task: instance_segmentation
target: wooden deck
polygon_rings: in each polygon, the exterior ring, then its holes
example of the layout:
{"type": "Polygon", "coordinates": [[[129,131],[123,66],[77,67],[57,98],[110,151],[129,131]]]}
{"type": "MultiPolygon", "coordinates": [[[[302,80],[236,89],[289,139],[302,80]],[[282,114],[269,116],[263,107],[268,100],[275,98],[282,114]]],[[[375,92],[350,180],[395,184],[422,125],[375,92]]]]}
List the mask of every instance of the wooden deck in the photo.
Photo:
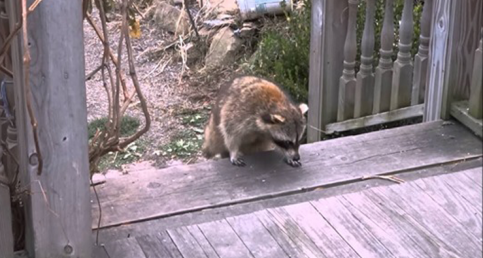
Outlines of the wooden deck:
{"type": "MultiPolygon", "coordinates": [[[[461,125],[447,122],[433,122],[311,144],[302,147],[303,167],[295,170],[283,164],[278,156],[272,153],[247,158],[248,168],[236,168],[224,160],[158,170],[137,171],[128,176],[111,180],[97,188],[103,209],[99,238],[100,245],[95,248],[96,257],[194,257],[440,257],[482,257],[482,141],[461,125]],[[399,184],[389,180],[362,180],[367,176],[392,175],[405,181],[399,184]]],[[[93,228],[97,228],[98,210],[93,196],[93,228]]]]}

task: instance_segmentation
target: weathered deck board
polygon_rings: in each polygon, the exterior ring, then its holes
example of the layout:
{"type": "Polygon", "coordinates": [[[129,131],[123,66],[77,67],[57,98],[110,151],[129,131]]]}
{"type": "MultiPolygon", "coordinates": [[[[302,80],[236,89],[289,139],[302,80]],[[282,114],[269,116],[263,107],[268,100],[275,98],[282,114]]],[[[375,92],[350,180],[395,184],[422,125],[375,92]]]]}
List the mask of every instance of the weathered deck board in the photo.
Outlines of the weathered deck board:
{"type": "Polygon", "coordinates": [[[450,257],[451,252],[443,245],[439,245],[434,241],[418,227],[414,226],[410,223],[402,216],[396,215],[393,210],[388,209],[379,203],[372,200],[363,192],[346,194],[342,197],[348,202],[344,202],[346,206],[352,211],[354,208],[377,224],[381,228],[385,230],[386,236],[377,236],[382,242],[394,241],[390,244],[384,243],[396,255],[402,257],[450,257]],[[402,256],[402,253],[409,253],[409,256],[402,256]],[[396,252],[393,248],[398,248],[396,252]]]}
{"type": "MultiPolygon", "coordinates": [[[[369,226],[357,219],[354,219],[354,215],[343,205],[340,202],[336,197],[332,197],[312,202],[314,206],[321,214],[334,228],[354,249],[361,257],[397,257],[388,250],[386,246],[373,234],[372,234],[368,228],[369,226]]],[[[373,225],[371,225],[373,229],[377,228],[373,225]]]]}
{"type": "Polygon", "coordinates": [[[228,223],[226,220],[222,220],[199,224],[198,226],[216,251],[220,258],[254,257],[250,251],[234,231],[232,227],[228,223]]]}
{"type": "Polygon", "coordinates": [[[166,232],[161,233],[143,236],[136,238],[141,248],[148,258],[183,258],[174,244],[171,239],[166,232]]]}
{"type": "MultiPolygon", "coordinates": [[[[367,229],[373,236],[377,238],[382,245],[395,257],[430,257],[420,248],[419,248],[415,242],[403,232],[391,230],[391,226],[380,222],[379,220],[386,220],[385,216],[376,217],[366,215],[369,214],[373,215],[367,209],[365,214],[352,204],[354,203],[359,204],[359,200],[355,199],[355,195],[350,197],[351,203],[345,197],[336,197],[335,199],[350,212],[355,219],[357,221],[367,229]]],[[[372,206],[370,210],[374,209],[374,205],[370,205],[372,206]]]]}
{"type": "Polygon", "coordinates": [[[127,238],[127,239],[115,241],[110,243],[105,244],[105,249],[109,256],[109,257],[114,258],[112,257],[119,258],[134,258],[132,257],[141,258],[147,258],[139,245],[139,244],[135,238],[127,238]]]}
{"type": "Polygon", "coordinates": [[[92,250],[93,250],[92,255],[93,258],[110,258],[107,253],[103,246],[94,246],[92,250]]]}
{"type": "Polygon", "coordinates": [[[481,187],[483,187],[483,170],[481,167],[479,168],[467,171],[466,171],[462,174],[466,176],[471,180],[481,187]]]}
{"type": "Polygon", "coordinates": [[[323,257],[323,255],[316,245],[311,240],[298,225],[295,221],[288,216],[284,216],[276,213],[275,216],[266,210],[263,210],[255,213],[264,226],[289,256],[290,257],[312,258],[323,257]]]}
{"type": "Polygon", "coordinates": [[[220,257],[217,253],[216,251],[205,236],[203,232],[201,230],[198,225],[194,225],[190,226],[187,226],[187,228],[190,233],[196,240],[208,258],[216,258],[220,257]]]}
{"type": "MultiPolygon", "coordinates": [[[[475,207],[475,205],[464,198],[464,193],[457,192],[446,184],[451,184],[454,180],[447,176],[435,177],[422,180],[418,180],[415,184],[419,187],[426,193],[449,214],[464,226],[469,232],[475,236],[478,241],[482,241],[482,227],[483,229],[482,220],[481,207],[475,207]]],[[[463,174],[459,174],[455,177],[465,177],[463,174]]]]}
{"type": "Polygon", "coordinates": [[[286,206],[278,209],[284,210],[294,219],[303,231],[307,234],[326,257],[359,257],[357,253],[352,248],[317,211],[309,202],[286,206]]]}
{"type": "MultiPolygon", "coordinates": [[[[478,173],[481,173],[481,167],[465,171],[463,174],[451,174],[447,175],[448,181],[446,181],[446,184],[453,189],[463,195],[466,200],[471,203],[477,207],[481,206],[483,201],[482,187],[474,183],[474,180],[470,179],[472,177],[478,175],[478,173]],[[470,177],[462,176],[465,174],[471,175],[470,177]]],[[[479,209],[480,214],[482,209],[479,209]]]]}
{"type": "MultiPolygon", "coordinates": [[[[99,232],[99,241],[102,243],[113,241],[128,237],[135,237],[163,232],[167,229],[175,228],[207,222],[240,215],[249,214],[261,210],[269,208],[285,206],[340,195],[357,192],[374,187],[395,184],[389,180],[372,179],[317,189],[311,191],[288,195],[279,196],[272,198],[226,206],[162,218],[135,223],[127,224],[121,226],[104,229],[99,232]]],[[[477,158],[472,160],[439,166],[433,166],[396,174],[397,177],[408,182],[412,182],[419,179],[438,175],[456,173],[470,169],[475,169],[480,172],[483,165],[483,158],[477,158]]],[[[97,238],[97,231],[93,231],[93,237],[97,238]]],[[[142,173],[142,171],[137,171],[134,173],[142,173]]]]}
{"type": "MultiPolygon", "coordinates": [[[[441,164],[481,156],[482,152],[481,140],[459,125],[444,125],[440,122],[433,122],[342,138],[306,145],[301,148],[303,166],[299,169],[292,168],[283,163],[280,156],[274,153],[264,153],[256,156],[246,157],[247,167],[241,168],[233,166],[226,160],[207,162],[191,166],[179,166],[162,170],[144,171],[134,177],[122,177],[111,180],[97,188],[103,211],[101,228],[118,225],[125,223],[166,216],[261,199],[312,189],[336,183],[346,182],[359,179],[363,176],[407,170],[441,164]]],[[[92,227],[97,228],[98,210],[95,200],[92,208],[93,216],[92,227]]]]}
{"type": "Polygon", "coordinates": [[[470,237],[465,228],[460,225],[457,221],[448,214],[428,197],[423,194],[415,194],[414,190],[408,187],[396,185],[391,187],[370,189],[365,193],[373,192],[379,197],[392,209],[397,210],[400,215],[409,217],[433,235],[433,239],[437,239],[452,247],[459,257],[478,257],[481,253],[481,244],[474,237],[470,237]]]}
{"type": "Polygon", "coordinates": [[[287,255],[281,247],[265,228],[263,226],[256,216],[252,214],[246,214],[248,215],[234,216],[236,217],[227,218],[227,220],[230,225],[245,244],[249,249],[255,258],[281,258],[288,257],[287,255]],[[261,246],[260,243],[265,243],[261,246]]]}
{"type": "MultiPolygon", "coordinates": [[[[231,217],[211,222],[187,226],[167,231],[183,257],[311,257],[315,258],[330,257],[470,257],[475,258],[482,257],[481,239],[475,237],[476,229],[481,229],[481,224],[470,222],[474,216],[470,210],[481,206],[481,198],[471,202],[461,197],[465,195],[464,189],[460,187],[455,191],[454,180],[461,179],[461,185],[469,184],[477,186],[472,179],[477,178],[476,167],[461,171],[419,179],[397,185],[386,185],[326,198],[257,211],[250,214],[231,217]]],[[[105,245],[110,257],[124,257],[143,250],[146,257],[182,257],[175,248],[169,249],[177,255],[166,254],[162,256],[157,253],[148,252],[145,243],[153,249],[157,241],[145,240],[151,237],[137,237],[137,242],[131,238],[105,245]],[[125,252],[124,256],[118,256],[120,251],[125,252]],[[125,250],[130,246],[133,250],[125,250]]],[[[483,193],[481,186],[478,193],[483,193]]]]}
{"type": "Polygon", "coordinates": [[[198,257],[202,258],[204,257],[208,257],[201,246],[196,239],[185,226],[184,227],[171,230],[167,230],[169,235],[177,247],[179,251],[183,257],[198,257]]]}

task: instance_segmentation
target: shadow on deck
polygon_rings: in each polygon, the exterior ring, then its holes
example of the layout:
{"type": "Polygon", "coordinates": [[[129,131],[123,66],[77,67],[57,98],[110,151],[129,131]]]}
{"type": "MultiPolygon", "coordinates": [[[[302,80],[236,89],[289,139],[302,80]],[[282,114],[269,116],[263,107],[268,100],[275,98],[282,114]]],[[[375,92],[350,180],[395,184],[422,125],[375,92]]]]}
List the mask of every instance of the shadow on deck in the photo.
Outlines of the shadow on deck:
{"type": "MultiPolygon", "coordinates": [[[[159,170],[136,171],[131,175],[110,180],[97,188],[102,208],[102,218],[99,233],[99,245],[95,249],[96,257],[191,257],[382,257],[482,257],[482,141],[461,125],[445,122],[431,122],[304,145],[301,151],[303,167],[295,169],[284,164],[277,154],[266,153],[245,159],[248,165],[244,168],[233,167],[227,160],[212,161],[188,166],[180,166],[159,170]],[[399,183],[376,176],[392,176],[405,182],[399,183]]],[[[97,228],[99,210],[92,194],[93,229],[97,228]]]]}

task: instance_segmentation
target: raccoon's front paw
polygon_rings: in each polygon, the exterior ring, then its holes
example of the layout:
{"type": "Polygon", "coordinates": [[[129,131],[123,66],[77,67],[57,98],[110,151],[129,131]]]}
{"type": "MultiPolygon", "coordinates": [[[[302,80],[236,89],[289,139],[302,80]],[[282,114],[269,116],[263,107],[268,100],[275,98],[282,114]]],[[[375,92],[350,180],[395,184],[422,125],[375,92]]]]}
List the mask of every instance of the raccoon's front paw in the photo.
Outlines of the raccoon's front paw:
{"type": "Polygon", "coordinates": [[[302,166],[302,164],[299,160],[287,159],[286,158],[284,159],[287,164],[293,167],[298,167],[302,166]]]}
{"type": "Polygon", "coordinates": [[[240,166],[242,167],[246,165],[243,159],[239,158],[230,158],[231,163],[236,166],[240,166]]]}

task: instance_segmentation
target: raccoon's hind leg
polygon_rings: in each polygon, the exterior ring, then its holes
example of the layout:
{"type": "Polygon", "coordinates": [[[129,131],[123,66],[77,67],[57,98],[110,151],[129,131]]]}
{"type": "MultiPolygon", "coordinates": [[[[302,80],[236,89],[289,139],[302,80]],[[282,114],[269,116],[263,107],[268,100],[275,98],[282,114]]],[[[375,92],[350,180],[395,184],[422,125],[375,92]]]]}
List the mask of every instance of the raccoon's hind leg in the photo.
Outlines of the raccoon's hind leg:
{"type": "Polygon", "coordinates": [[[246,165],[243,159],[241,159],[241,154],[240,149],[241,143],[240,138],[231,137],[227,137],[226,141],[225,139],[226,146],[228,149],[230,157],[230,161],[233,165],[238,166],[244,166],[246,165]]]}

